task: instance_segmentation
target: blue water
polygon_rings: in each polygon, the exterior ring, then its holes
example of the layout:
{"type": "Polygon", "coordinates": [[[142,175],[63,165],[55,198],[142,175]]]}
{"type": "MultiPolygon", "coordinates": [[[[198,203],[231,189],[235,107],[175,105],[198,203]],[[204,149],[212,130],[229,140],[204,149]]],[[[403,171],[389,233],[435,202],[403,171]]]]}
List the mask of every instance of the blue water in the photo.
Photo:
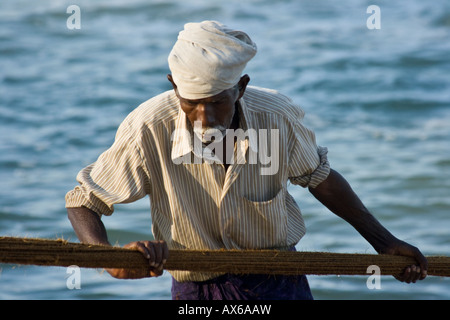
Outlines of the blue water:
{"type": "MultiPolygon", "coordinates": [[[[251,84],[277,89],[294,99],[307,113],[305,123],[315,130],[319,144],[328,146],[331,165],[344,175],[374,215],[396,236],[419,247],[425,255],[450,255],[450,147],[450,2],[443,0],[429,2],[416,0],[394,4],[388,1],[271,1],[265,0],[229,1],[151,1],[137,0],[61,1],[1,0],[0,5],[0,235],[77,240],[67,219],[64,204],[64,194],[74,187],[77,171],[92,162],[112,143],[117,126],[127,114],[143,101],[171,87],[167,80],[167,56],[183,23],[211,19],[247,31],[258,45],[259,52],[246,69],[251,78],[251,84]],[[381,8],[381,29],[368,30],[366,7],[375,3],[381,8]],[[81,11],[81,29],[68,30],[66,7],[77,4],[81,11]]],[[[139,280],[117,280],[98,270],[82,269],[81,274],[81,289],[68,290],[66,269],[55,267],[15,266],[4,264],[0,266],[0,299],[170,299],[170,276],[166,273],[160,278],[139,280]]],[[[381,277],[381,290],[368,290],[365,276],[308,276],[315,299],[450,299],[449,278],[431,277],[417,284],[403,284],[388,276],[381,277]]],[[[297,250],[363,253],[374,253],[373,249],[357,232],[318,203],[305,189],[290,187],[303,212],[308,232],[297,246],[297,250]]],[[[145,199],[132,204],[117,206],[114,216],[104,218],[111,242],[123,245],[130,241],[151,238],[149,202],[145,199]]]]}

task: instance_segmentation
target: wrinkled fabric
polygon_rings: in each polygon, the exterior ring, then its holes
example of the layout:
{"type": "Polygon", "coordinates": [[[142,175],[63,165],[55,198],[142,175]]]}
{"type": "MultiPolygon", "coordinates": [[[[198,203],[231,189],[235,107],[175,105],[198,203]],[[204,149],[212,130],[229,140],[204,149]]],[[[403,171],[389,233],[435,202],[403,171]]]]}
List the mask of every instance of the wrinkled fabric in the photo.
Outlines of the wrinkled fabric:
{"type": "MultiPolygon", "coordinates": [[[[172,284],[172,299],[175,300],[313,300],[313,298],[306,275],[272,275],[260,274],[238,275],[228,273],[213,279],[201,282],[178,282],[173,277],[172,284]]],[[[288,251],[296,251],[295,247],[290,247],[288,251]]]]}
{"type": "MultiPolygon", "coordinates": [[[[116,204],[129,203],[149,196],[151,204],[151,223],[153,238],[166,241],[170,250],[263,249],[283,249],[297,244],[307,231],[300,208],[288,189],[289,183],[299,184],[303,187],[314,187],[328,176],[330,167],[324,153],[319,155],[314,133],[302,124],[303,110],[286,97],[273,90],[248,86],[238,105],[240,124],[243,132],[267,132],[267,140],[258,135],[253,139],[251,134],[243,134],[236,142],[236,160],[226,170],[223,164],[200,159],[200,163],[196,163],[194,142],[189,139],[193,134],[185,114],[180,108],[179,101],[173,89],[150,99],[134,110],[120,125],[113,145],[99,156],[96,162],[81,170],[77,177],[79,184],[66,195],[66,208],[86,207],[100,215],[112,215],[116,204]],[[279,155],[269,162],[261,160],[272,154],[273,149],[279,155]],[[279,131],[279,142],[271,143],[272,132],[279,131]],[[270,174],[261,174],[268,166],[275,170],[270,174]],[[174,138],[173,133],[178,131],[186,133],[174,138]],[[267,154],[256,152],[262,148],[268,150],[267,154]],[[256,161],[251,161],[252,154],[257,154],[256,161]],[[244,161],[239,161],[240,153],[244,161]]],[[[222,274],[179,270],[170,270],[177,281],[204,281],[217,277],[222,274]]]]}
{"type": "Polygon", "coordinates": [[[241,31],[231,29],[217,21],[204,21],[200,23],[187,23],[179,34],[176,42],[168,58],[169,67],[180,96],[186,99],[200,99],[213,96],[223,91],[231,88],[237,84],[248,61],[253,58],[257,51],[256,45],[247,34],[241,31]]]}
{"type": "Polygon", "coordinates": [[[217,278],[203,282],[177,282],[174,278],[172,285],[172,299],[175,300],[313,300],[313,298],[306,275],[291,276],[277,275],[240,275],[226,274],[217,278]]]}

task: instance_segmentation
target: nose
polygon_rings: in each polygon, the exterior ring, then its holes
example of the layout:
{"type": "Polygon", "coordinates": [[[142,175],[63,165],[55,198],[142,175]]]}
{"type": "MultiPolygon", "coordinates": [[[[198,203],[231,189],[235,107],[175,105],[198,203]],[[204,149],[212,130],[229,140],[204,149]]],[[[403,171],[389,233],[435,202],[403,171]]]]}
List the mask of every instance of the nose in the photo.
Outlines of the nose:
{"type": "Polygon", "coordinates": [[[202,127],[214,127],[217,123],[217,119],[215,113],[214,107],[212,105],[208,104],[202,104],[197,106],[197,114],[196,121],[201,121],[202,125],[202,127]]]}

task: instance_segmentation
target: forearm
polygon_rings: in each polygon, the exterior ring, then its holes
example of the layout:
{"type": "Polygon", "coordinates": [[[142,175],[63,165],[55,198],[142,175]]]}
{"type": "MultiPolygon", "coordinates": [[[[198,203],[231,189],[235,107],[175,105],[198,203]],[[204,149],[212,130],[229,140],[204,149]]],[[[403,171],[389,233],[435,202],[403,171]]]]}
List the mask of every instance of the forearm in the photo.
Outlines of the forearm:
{"type": "MultiPolygon", "coordinates": [[[[111,268],[106,269],[113,277],[123,279],[135,279],[149,277],[160,276],[163,272],[163,265],[166,261],[168,257],[168,248],[166,243],[162,241],[136,241],[123,246],[126,248],[136,250],[142,253],[149,263],[148,268],[136,269],[125,269],[121,268],[117,269],[111,268]]],[[[68,208],[68,217],[79,240],[84,243],[95,244],[110,245],[107,236],[106,230],[99,216],[93,211],[84,207],[77,208],[68,208]]]]}
{"type": "Polygon", "coordinates": [[[385,253],[386,248],[390,247],[395,242],[400,241],[395,237],[385,228],[379,222],[367,209],[352,189],[349,184],[338,172],[331,170],[330,174],[327,179],[314,189],[310,187],[310,192],[323,204],[331,211],[352,225],[374,248],[378,253],[385,253]]]}
{"type": "Polygon", "coordinates": [[[98,215],[93,211],[87,208],[83,207],[77,208],[67,208],[68,217],[77,236],[80,241],[84,243],[110,245],[107,236],[106,230],[103,223],[98,215]]]}

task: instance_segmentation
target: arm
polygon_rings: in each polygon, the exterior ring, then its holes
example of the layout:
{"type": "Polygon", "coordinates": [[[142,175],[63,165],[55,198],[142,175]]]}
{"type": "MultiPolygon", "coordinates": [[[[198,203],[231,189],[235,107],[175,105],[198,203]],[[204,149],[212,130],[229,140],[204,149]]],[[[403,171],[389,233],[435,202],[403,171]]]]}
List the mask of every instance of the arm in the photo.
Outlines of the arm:
{"type": "Polygon", "coordinates": [[[110,246],[107,236],[106,230],[103,223],[98,215],[93,211],[87,208],[83,207],[77,208],[67,208],[68,217],[76,234],[78,238],[82,243],[97,244],[110,246]]]}
{"type": "Polygon", "coordinates": [[[351,188],[347,181],[336,171],[331,170],[329,176],[315,188],[309,188],[310,192],[324,205],[331,211],[352,225],[374,248],[378,253],[409,256],[414,258],[418,261],[418,266],[411,266],[406,268],[404,273],[396,278],[401,281],[408,282],[415,282],[419,279],[421,280],[425,278],[427,273],[427,260],[418,249],[394,237],[387,229],[383,227],[367,209],[351,188]]]}
{"type": "MultiPolygon", "coordinates": [[[[157,276],[161,275],[163,271],[163,266],[167,259],[168,255],[168,249],[166,243],[162,241],[139,241],[132,242],[124,246],[124,248],[139,250],[149,261],[149,265],[148,269],[139,270],[129,269],[106,269],[113,277],[121,279],[133,279],[157,276]]],[[[103,223],[98,215],[93,211],[84,207],[68,208],[68,217],[79,240],[84,243],[106,245],[111,246],[108,240],[106,230],[103,223]]]]}
{"type": "MultiPolygon", "coordinates": [[[[105,228],[100,217],[104,215],[109,215],[113,213],[113,205],[121,203],[130,203],[141,199],[150,192],[150,184],[148,175],[138,142],[142,134],[140,125],[133,125],[136,114],[130,114],[121,124],[117,131],[113,145],[99,156],[95,162],[81,170],[77,176],[77,181],[81,184],[66,194],[66,207],[68,211],[68,217],[71,222],[75,232],[80,241],[85,243],[98,244],[110,246],[105,228]]],[[[167,245],[163,242],[157,241],[139,241],[129,243],[123,247],[140,251],[149,262],[149,266],[145,270],[111,269],[106,270],[115,278],[138,278],[161,275],[163,265],[168,255],[167,245]]]]}

